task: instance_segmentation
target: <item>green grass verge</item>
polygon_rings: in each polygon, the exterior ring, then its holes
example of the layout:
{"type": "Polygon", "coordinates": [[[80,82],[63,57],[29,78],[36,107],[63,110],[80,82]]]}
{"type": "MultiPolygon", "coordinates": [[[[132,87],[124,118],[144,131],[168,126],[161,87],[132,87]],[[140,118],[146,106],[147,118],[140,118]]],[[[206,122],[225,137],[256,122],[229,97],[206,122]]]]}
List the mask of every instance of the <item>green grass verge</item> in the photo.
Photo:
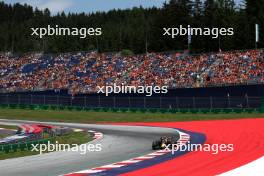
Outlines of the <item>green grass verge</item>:
{"type": "MultiPolygon", "coordinates": [[[[89,141],[93,140],[92,136],[90,133],[84,132],[72,132],[66,135],[55,137],[54,142],[57,141],[61,144],[78,144],[78,145],[89,142],[89,141]]],[[[39,152],[26,150],[24,151],[20,151],[20,150],[16,152],[12,152],[6,153],[2,151],[1,153],[0,151],[0,160],[11,158],[14,158],[26,156],[35,155],[39,154],[39,152]]]]}
{"type": "Polygon", "coordinates": [[[249,113],[158,113],[154,113],[148,112],[144,113],[140,112],[95,112],[79,111],[75,111],[61,110],[63,111],[55,110],[33,110],[11,109],[0,109],[0,118],[5,119],[20,119],[42,121],[48,121],[71,122],[91,123],[100,122],[153,122],[158,121],[162,122],[167,121],[182,121],[205,120],[227,119],[248,118],[264,118],[264,113],[259,113],[255,112],[249,113]]]}

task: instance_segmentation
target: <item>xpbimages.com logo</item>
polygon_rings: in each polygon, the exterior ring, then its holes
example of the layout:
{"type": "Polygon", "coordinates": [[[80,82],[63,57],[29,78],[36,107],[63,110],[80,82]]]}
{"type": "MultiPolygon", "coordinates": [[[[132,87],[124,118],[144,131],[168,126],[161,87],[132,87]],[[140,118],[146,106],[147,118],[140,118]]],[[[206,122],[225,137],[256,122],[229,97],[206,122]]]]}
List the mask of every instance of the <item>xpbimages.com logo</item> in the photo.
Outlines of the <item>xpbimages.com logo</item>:
{"type": "Polygon", "coordinates": [[[163,32],[164,30],[163,36],[171,36],[169,37],[174,38],[177,36],[186,36],[184,35],[193,36],[211,36],[214,40],[214,38],[218,38],[220,36],[230,36],[234,35],[234,29],[232,28],[209,28],[205,27],[205,28],[196,27],[192,27],[189,25],[186,26],[188,27],[184,27],[183,25],[178,26],[180,27],[164,28],[163,27],[163,32]]]}
{"type": "Polygon", "coordinates": [[[31,144],[32,148],[31,151],[39,152],[39,154],[42,154],[48,152],[65,151],[79,152],[82,155],[84,155],[88,153],[89,152],[100,152],[102,149],[102,145],[100,144],[79,144],[81,145],[75,144],[61,144],[57,141],[54,143],[50,143],[50,141],[49,140],[47,144],[31,144]]]}
{"type": "Polygon", "coordinates": [[[71,27],[73,28],[65,27],[60,27],[57,25],[56,24],[53,28],[51,25],[46,26],[48,27],[34,28],[30,28],[32,32],[31,35],[32,36],[39,36],[37,37],[42,38],[45,36],[54,36],[52,35],[59,36],[78,36],[83,39],[84,38],[85,38],[88,36],[98,36],[102,35],[102,29],[100,28],[79,28],[71,27]]]}
{"type": "Polygon", "coordinates": [[[202,144],[193,144],[188,141],[189,142],[185,143],[169,144],[165,145],[165,149],[163,150],[169,151],[173,154],[178,151],[185,152],[190,152],[197,151],[208,152],[214,155],[215,155],[221,152],[230,152],[234,151],[234,145],[232,144],[206,144],[208,143],[202,144]]]}
{"type": "Polygon", "coordinates": [[[106,95],[107,96],[112,93],[131,93],[146,94],[146,96],[152,96],[153,93],[158,94],[163,93],[161,94],[166,94],[168,91],[168,86],[132,86],[126,86],[122,84],[123,85],[119,86],[114,83],[113,85],[103,86],[97,86],[97,93],[102,93],[106,95]]]}

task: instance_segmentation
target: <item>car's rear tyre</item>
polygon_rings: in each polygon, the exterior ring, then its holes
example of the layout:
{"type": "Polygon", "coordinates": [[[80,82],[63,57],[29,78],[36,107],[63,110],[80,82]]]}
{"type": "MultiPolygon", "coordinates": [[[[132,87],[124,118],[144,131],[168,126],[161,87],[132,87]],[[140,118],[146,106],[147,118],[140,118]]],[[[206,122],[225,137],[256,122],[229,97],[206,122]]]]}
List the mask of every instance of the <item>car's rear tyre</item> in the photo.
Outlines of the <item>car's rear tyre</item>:
{"type": "Polygon", "coordinates": [[[152,149],[155,150],[159,150],[161,148],[160,143],[159,141],[153,141],[152,145],[152,149]]]}

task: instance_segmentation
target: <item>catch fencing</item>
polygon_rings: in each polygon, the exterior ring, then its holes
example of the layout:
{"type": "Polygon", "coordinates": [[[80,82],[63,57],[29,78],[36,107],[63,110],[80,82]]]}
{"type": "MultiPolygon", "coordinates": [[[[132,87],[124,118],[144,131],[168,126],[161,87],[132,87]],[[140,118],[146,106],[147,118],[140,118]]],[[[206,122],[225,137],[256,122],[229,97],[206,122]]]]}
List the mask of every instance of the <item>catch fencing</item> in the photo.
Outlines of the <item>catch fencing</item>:
{"type": "Polygon", "coordinates": [[[14,104],[19,105],[41,105],[64,106],[72,106],[86,108],[149,108],[172,109],[200,109],[204,108],[208,109],[227,108],[237,109],[250,108],[257,108],[261,107],[262,101],[262,97],[233,97],[229,96],[223,97],[121,97],[89,96],[84,96],[76,97],[56,95],[40,95],[18,94],[0,94],[0,104],[10,105],[14,104]]]}

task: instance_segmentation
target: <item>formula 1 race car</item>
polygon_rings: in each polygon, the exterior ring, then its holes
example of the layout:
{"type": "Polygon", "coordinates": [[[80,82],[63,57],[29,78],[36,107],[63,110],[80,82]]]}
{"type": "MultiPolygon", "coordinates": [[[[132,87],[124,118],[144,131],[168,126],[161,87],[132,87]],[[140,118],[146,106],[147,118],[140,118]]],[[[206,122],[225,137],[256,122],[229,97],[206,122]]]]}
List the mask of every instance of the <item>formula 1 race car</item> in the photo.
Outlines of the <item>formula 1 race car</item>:
{"type": "Polygon", "coordinates": [[[177,144],[178,139],[179,139],[178,137],[170,136],[164,136],[162,137],[158,140],[153,141],[152,145],[152,149],[154,150],[158,150],[165,149],[168,145],[168,149],[169,147],[171,150],[172,144],[177,144]]]}

